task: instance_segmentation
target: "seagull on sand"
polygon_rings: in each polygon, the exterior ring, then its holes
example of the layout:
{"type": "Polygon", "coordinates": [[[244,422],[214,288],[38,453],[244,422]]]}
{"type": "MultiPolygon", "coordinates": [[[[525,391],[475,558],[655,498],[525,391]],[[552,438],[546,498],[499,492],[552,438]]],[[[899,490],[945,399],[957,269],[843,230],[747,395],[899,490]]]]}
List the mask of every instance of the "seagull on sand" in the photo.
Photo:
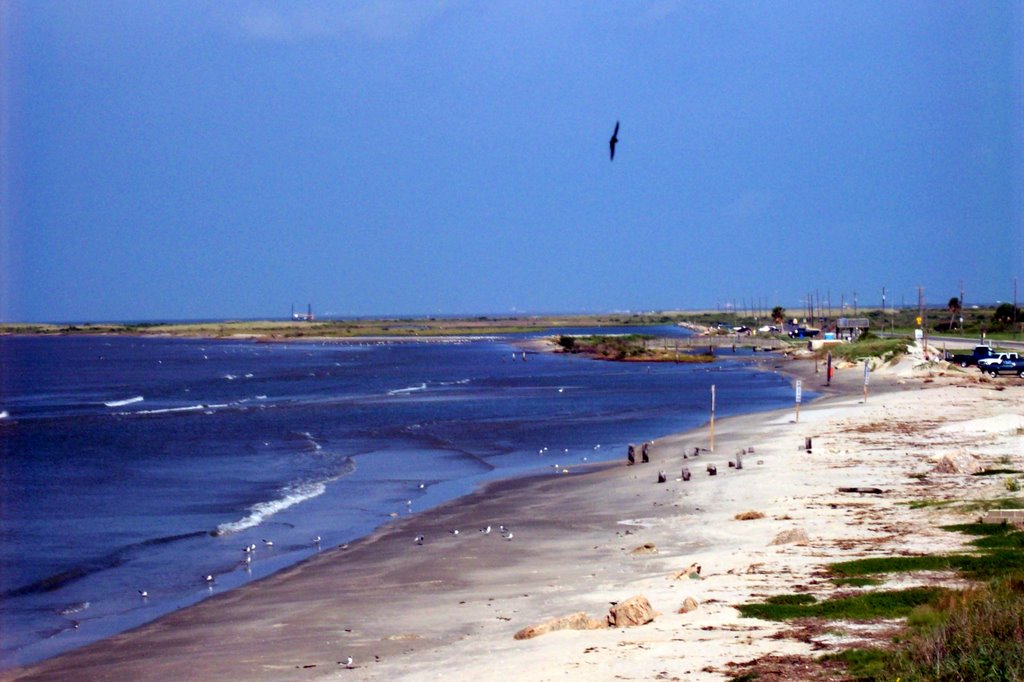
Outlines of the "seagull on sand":
{"type": "Polygon", "coordinates": [[[491,532],[491,528],[492,529],[490,525],[488,525],[485,527],[480,529],[480,532],[484,534],[488,534],[491,532]]]}
{"type": "Polygon", "coordinates": [[[617,121],[614,129],[613,134],[609,141],[610,153],[610,160],[614,160],[615,150],[618,140],[617,134],[619,130],[619,121],[617,121]]]}
{"type": "Polygon", "coordinates": [[[422,545],[425,539],[425,535],[417,535],[414,540],[417,545],[422,545]]]}
{"type": "Polygon", "coordinates": [[[348,667],[351,668],[353,663],[353,659],[350,655],[349,657],[347,657],[344,664],[348,667]]]}
{"type": "Polygon", "coordinates": [[[459,529],[453,529],[449,532],[454,536],[460,535],[459,534],[459,529]]]}

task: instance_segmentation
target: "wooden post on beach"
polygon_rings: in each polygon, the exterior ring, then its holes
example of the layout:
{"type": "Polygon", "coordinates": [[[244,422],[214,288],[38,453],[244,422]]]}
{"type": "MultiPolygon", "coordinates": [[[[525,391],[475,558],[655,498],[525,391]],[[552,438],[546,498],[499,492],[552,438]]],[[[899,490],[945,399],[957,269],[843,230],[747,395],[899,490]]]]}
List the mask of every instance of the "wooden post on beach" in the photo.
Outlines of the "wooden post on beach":
{"type": "Polygon", "coordinates": [[[710,423],[710,451],[714,453],[714,430],[715,408],[715,385],[711,384],[711,400],[710,423]]]}
{"type": "Polygon", "coordinates": [[[870,372],[869,361],[865,358],[864,365],[864,371],[863,388],[864,402],[867,403],[868,393],[869,378],[870,372]]]}
{"type": "Polygon", "coordinates": [[[797,424],[799,421],[800,406],[802,398],[802,379],[796,379],[795,384],[795,420],[797,424]]]}

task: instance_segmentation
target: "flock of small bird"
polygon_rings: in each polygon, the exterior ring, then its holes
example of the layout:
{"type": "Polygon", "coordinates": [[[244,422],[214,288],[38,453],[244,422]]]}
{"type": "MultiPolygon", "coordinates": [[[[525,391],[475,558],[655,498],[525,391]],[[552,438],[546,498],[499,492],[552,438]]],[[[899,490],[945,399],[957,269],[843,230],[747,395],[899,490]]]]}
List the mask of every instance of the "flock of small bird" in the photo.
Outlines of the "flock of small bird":
{"type": "MultiPolygon", "coordinates": [[[[242,549],[243,559],[238,563],[247,569],[252,562],[258,546],[254,543],[244,545],[242,549]]],[[[200,577],[202,581],[211,591],[216,581],[216,577],[212,574],[205,574],[200,577]]],[[[148,590],[142,589],[137,590],[141,599],[145,601],[150,597],[148,590]]],[[[312,544],[319,550],[321,543],[321,536],[317,535],[312,538],[312,544]]],[[[265,538],[261,540],[264,547],[269,548],[274,546],[273,540],[265,538]]]]}
{"type": "MultiPolygon", "coordinates": [[[[513,532],[506,526],[502,524],[498,527],[501,537],[510,542],[514,536],[513,532]]],[[[416,545],[422,546],[426,540],[426,536],[422,534],[418,534],[413,538],[416,545]]],[[[492,526],[488,525],[479,529],[479,533],[483,535],[489,535],[492,531],[492,526]]],[[[447,532],[454,537],[460,536],[460,529],[454,528],[447,532]]]]}

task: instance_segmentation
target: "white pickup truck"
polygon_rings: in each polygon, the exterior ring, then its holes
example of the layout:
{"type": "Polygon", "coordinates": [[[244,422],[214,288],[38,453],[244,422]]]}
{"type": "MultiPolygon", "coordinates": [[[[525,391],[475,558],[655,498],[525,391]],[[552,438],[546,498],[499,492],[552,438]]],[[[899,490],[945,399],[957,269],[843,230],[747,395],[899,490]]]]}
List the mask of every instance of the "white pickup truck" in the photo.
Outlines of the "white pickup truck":
{"type": "Polygon", "coordinates": [[[997,365],[1004,360],[1016,360],[1020,359],[1019,354],[1015,352],[999,352],[990,357],[985,358],[978,360],[978,367],[981,372],[985,373],[989,371],[988,368],[989,365],[997,365]]]}

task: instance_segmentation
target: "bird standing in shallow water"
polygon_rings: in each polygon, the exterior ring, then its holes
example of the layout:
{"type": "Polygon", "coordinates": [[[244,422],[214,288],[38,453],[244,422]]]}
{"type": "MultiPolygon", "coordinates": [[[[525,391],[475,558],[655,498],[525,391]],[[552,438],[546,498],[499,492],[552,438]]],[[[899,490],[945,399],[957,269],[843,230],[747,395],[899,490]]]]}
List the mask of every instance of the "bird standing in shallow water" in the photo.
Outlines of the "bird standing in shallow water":
{"type": "Polygon", "coordinates": [[[610,151],[610,160],[614,160],[615,153],[615,149],[618,142],[617,134],[619,130],[619,121],[617,121],[614,129],[613,134],[609,141],[610,151]]]}

